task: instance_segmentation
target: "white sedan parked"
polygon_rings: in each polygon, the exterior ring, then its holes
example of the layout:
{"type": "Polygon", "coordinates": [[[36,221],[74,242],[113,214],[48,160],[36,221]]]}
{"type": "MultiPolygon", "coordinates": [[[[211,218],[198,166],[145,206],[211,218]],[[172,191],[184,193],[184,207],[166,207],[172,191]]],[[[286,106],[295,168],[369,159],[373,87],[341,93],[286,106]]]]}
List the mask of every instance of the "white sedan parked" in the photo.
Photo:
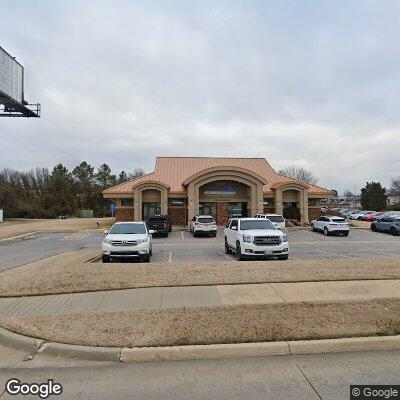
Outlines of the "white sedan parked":
{"type": "Polygon", "coordinates": [[[334,216],[321,216],[321,217],[311,222],[311,227],[312,231],[319,231],[323,232],[325,236],[332,234],[341,234],[348,237],[349,231],[349,225],[346,219],[340,217],[334,216]]]}

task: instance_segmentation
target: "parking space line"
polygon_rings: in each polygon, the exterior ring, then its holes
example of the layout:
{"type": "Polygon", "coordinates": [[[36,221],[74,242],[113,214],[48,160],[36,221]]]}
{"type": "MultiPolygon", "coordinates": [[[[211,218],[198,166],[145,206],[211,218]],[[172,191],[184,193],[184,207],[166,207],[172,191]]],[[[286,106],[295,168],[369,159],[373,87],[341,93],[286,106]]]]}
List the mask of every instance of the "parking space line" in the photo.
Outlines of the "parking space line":
{"type": "Polygon", "coordinates": [[[172,262],[172,257],[173,253],[171,250],[169,253],[168,259],[168,263],[171,264],[172,262]]]}
{"type": "Polygon", "coordinates": [[[182,240],[186,239],[184,237],[184,234],[182,230],[181,233],[182,240]]]}
{"type": "Polygon", "coordinates": [[[233,259],[226,254],[222,252],[219,252],[219,254],[223,256],[229,260],[229,261],[233,261],[233,259]]]}

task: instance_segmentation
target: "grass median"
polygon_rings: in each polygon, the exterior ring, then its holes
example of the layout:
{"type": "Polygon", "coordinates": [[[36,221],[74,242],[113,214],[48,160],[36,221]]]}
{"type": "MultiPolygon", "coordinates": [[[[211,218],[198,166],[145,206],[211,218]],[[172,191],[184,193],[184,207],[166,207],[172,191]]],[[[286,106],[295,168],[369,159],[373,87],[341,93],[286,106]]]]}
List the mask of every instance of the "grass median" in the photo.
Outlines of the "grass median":
{"type": "Polygon", "coordinates": [[[108,264],[84,262],[98,255],[98,250],[80,250],[55,256],[0,273],[0,297],[6,297],[79,292],[167,286],[221,285],[226,284],[322,281],[400,279],[400,259],[392,259],[362,260],[364,259],[327,260],[252,261],[246,262],[231,262],[153,263],[148,264],[134,263],[114,263],[108,264]]]}
{"type": "Polygon", "coordinates": [[[129,347],[167,346],[230,343],[261,342],[352,337],[400,334],[400,299],[386,299],[380,300],[334,303],[257,304],[203,308],[183,308],[76,314],[58,316],[50,315],[26,317],[0,318],[0,326],[17,333],[50,341],[71,344],[94,346],[129,347]]]}

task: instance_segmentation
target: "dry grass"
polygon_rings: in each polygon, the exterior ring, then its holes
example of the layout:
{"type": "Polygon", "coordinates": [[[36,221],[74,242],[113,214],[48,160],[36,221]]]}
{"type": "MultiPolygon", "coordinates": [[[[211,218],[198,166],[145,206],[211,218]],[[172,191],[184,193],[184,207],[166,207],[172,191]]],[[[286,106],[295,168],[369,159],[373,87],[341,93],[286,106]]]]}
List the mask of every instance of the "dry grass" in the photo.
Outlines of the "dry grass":
{"type": "Polygon", "coordinates": [[[97,250],[81,250],[55,256],[0,273],[0,296],[4,297],[30,295],[79,292],[118,289],[171,286],[215,285],[249,283],[318,281],[400,279],[400,259],[389,260],[385,259],[369,260],[358,259],[344,260],[306,260],[270,261],[186,263],[152,263],[148,264],[130,263],[116,263],[108,264],[83,262],[99,254],[97,250]]]}
{"type": "Polygon", "coordinates": [[[0,319],[0,325],[7,329],[25,335],[63,343],[97,346],[131,347],[136,346],[163,346],[271,341],[349,337],[398,334],[400,330],[400,298],[358,302],[314,304],[299,303],[295,304],[276,304],[262,305],[258,304],[204,308],[185,308],[78,314],[57,316],[51,315],[43,316],[0,319]]]}
{"type": "Polygon", "coordinates": [[[31,219],[23,220],[21,219],[0,223],[0,239],[16,236],[32,232],[59,231],[73,231],[85,229],[98,229],[96,222],[99,222],[101,228],[109,227],[112,223],[112,218],[71,218],[66,220],[54,219],[47,219],[37,220],[31,219]]]}

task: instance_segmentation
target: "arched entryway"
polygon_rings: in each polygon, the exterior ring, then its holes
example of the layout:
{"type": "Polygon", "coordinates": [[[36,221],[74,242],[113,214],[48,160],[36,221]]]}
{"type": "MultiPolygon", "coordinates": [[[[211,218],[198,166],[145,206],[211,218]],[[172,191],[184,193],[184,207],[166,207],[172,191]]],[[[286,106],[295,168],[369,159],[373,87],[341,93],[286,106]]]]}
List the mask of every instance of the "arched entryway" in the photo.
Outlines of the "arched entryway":
{"type": "Polygon", "coordinates": [[[309,222],[308,213],[308,187],[305,183],[297,182],[285,182],[273,185],[273,189],[275,190],[275,196],[276,212],[283,215],[287,219],[297,219],[303,224],[309,222]]]}
{"type": "Polygon", "coordinates": [[[251,216],[263,210],[263,192],[264,178],[257,176],[253,173],[242,168],[232,167],[215,167],[200,172],[187,179],[184,183],[187,188],[188,196],[188,216],[189,220],[201,212],[209,212],[215,215],[218,225],[224,225],[228,221],[229,217],[242,215],[243,216],[251,216]]]}
{"type": "Polygon", "coordinates": [[[146,182],[134,187],[134,217],[135,221],[146,221],[150,217],[157,214],[167,214],[167,210],[168,192],[169,188],[163,184],[158,182],[146,182]]]}

